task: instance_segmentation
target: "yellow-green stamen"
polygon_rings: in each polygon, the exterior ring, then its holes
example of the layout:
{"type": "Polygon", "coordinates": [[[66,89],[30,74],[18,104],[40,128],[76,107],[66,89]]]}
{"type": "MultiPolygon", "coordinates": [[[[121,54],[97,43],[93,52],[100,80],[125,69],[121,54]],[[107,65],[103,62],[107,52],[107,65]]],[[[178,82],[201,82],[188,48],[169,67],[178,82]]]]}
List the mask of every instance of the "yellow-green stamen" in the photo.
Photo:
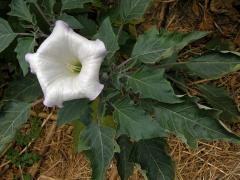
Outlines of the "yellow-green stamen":
{"type": "Polygon", "coordinates": [[[77,64],[67,64],[67,68],[72,72],[75,73],[80,73],[82,66],[80,63],[75,63],[77,64]]]}

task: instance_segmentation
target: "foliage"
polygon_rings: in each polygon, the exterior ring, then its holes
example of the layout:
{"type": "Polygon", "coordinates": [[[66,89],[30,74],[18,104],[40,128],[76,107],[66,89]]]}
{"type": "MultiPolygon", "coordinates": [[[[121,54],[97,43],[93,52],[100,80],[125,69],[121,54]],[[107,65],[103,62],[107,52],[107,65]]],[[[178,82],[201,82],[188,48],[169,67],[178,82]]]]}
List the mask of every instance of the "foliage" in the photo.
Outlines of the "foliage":
{"type": "Polygon", "coordinates": [[[196,32],[196,31],[188,33],[175,32],[171,32],[163,31],[163,29],[160,33],[155,27],[149,30],[142,35],[139,36],[132,52],[131,58],[141,61],[144,63],[155,63],[162,60],[166,59],[174,55],[174,53],[177,53],[187,45],[192,42],[201,38],[207,35],[209,33],[205,32],[196,32]]]}
{"type": "Polygon", "coordinates": [[[227,132],[220,124],[216,119],[210,117],[210,113],[206,110],[201,110],[193,103],[185,101],[185,103],[177,104],[172,105],[160,104],[155,107],[155,111],[156,119],[162,128],[166,130],[175,134],[191,147],[197,147],[197,140],[200,139],[212,140],[223,139],[238,143],[240,139],[232,134],[227,132]]]}
{"type": "Polygon", "coordinates": [[[119,48],[117,36],[115,34],[112,28],[111,23],[109,18],[106,18],[102,23],[100,27],[99,28],[98,32],[95,37],[98,38],[103,41],[106,46],[107,50],[108,50],[108,54],[106,58],[107,58],[107,62],[109,65],[109,62],[115,53],[119,48]]]}
{"type": "Polygon", "coordinates": [[[31,152],[27,152],[21,155],[18,151],[14,149],[10,149],[7,154],[8,161],[9,159],[11,163],[18,167],[18,166],[25,167],[29,167],[31,166],[36,162],[40,160],[40,156],[36,154],[31,152]]]}
{"type": "Polygon", "coordinates": [[[95,123],[92,123],[86,127],[81,133],[79,139],[85,144],[90,147],[90,151],[87,154],[90,158],[93,170],[93,179],[97,179],[102,180],[100,179],[105,179],[105,172],[113,157],[114,151],[114,140],[115,132],[112,128],[102,127],[95,123]]]}
{"type": "Polygon", "coordinates": [[[114,118],[118,125],[117,131],[119,136],[120,135],[127,135],[131,137],[133,139],[137,141],[141,139],[146,139],[159,136],[163,136],[164,134],[158,126],[156,122],[152,119],[150,115],[146,114],[146,113],[141,107],[135,106],[134,106],[133,102],[131,102],[129,98],[124,98],[126,99],[121,99],[114,104],[113,103],[114,111],[114,118]]]}
{"type": "Polygon", "coordinates": [[[142,68],[144,69],[139,69],[139,71],[135,72],[134,73],[125,75],[127,79],[127,84],[126,86],[128,90],[130,89],[132,90],[136,93],[140,93],[140,96],[144,98],[149,98],[157,100],[160,102],[170,103],[170,104],[174,103],[178,103],[182,101],[175,95],[170,83],[164,77],[164,69],[158,69],[146,67],[142,68]]]}
{"type": "Polygon", "coordinates": [[[16,101],[8,101],[1,110],[0,119],[0,150],[3,150],[5,144],[12,140],[17,130],[18,129],[28,120],[29,114],[30,106],[28,103],[16,101]]]}
{"type": "Polygon", "coordinates": [[[19,145],[23,146],[27,146],[32,140],[36,139],[40,136],[41,128],[41,121],[39,119],[35,118],[34,118],[30,120],[30,130],[29,130],[26,132],[21,132],[20,130],[16,133],[15,138],[16,143],[19,145]]]}
{"type": "Polygon", "coordinates": [[[174,165],[175,167],[175,165],[171,158],[167,153],[166,149],[166,141],[162,138],[155,138],[153,139],[149,139],[141,140],[133,145],[133,148],[130,155],[130,160],[133,162],[140,164],[142,168],[143,169],[147,171],[147,176],[149,180],[169,180],[174,179],[175,175],[174,165]]]}
{"type": "Polygon", "coordinates": [[[16,48],[15,51],[17,54],[17,58],[19,62],[19,64],[22,70],[24,76],[27,75],[29,66],[27,62],[25,60],[25,54],[29,52],[33,52],[34,48],[34,47],[36,44],[35,39],[32,37],[25,37],[23,38],[18,38],[18,43],[16,48]]]}
{"type": "Polygon", "coordinates": [[[89,124],[91,121],[91,109],[89,106],[89,101],[86,99],[81,99],[79,100],[75,100],[67,102],[64,103],[64,107],[59,110],[58,115],[58,119],[57,121],[58,125],[61,125],[65,123],[69,123],[75,120],[79,119],[79,117],[81,117],[81,121],[85,124],[89,124]]]}
{"type": "Polygon", "coordinates": [[[9,46],[11,42],[15,39],[16,35],[17,34],[13,32],[8,22],[5,20],[1,18],[0,19],[0,52],[2,51],[9,46]]]}
{"type": "Polygon", "coordinates": [[[216,79],[221,77],[229,73],[234,72],[240,69],[239,60],[239,56],[232,53],[231,52],[227,53],[222,53],[220,52],[214,53],[215,52],[197,57],[192,58],[189,62],[186,63],[187,68],[195,75],[202,77],[200,78],[212,79],[216,79]]]}
{"type": "MultiPolygon", "coordinates": [[[[15,166],[13,167],[22,168],[20,169],[31,167],[33,164],[38,162],[41,158],[37,153],[33,152],[29,152],[29,150],[20,152],[18,148],[11,147],[7,152],[6,155],[7,159],[10,161],[10,165],[15,166]]],[[[15,143],[17,147],[21,146],[23,149],[27,147],[30,142],[39,137],[41,129],[41,121],[38,119],[34,118],[29,121],[30,126],[27,132],[23,132],[22,130],[18,130],[15,136],[15,143]]],[[[26,174],[24,172],[22,178],[28,180],[32,179],[32,177],[30,174],[26,174]]],[[[18,179],[17,174],[15,178],[18,179]]]]}
{"type": "Polygon", "coordinates": [[[33,15],[31,14],[29,9],[25,0],[12,0],[10,6],[11,10],[8,14],[8,15],[13,16],[19,17],[22,20],[27,21],[31,23],[33,23],[34,22],[33,17],[33,15]]]}
{"type": "MultiPolygon", "coordinates": [[[[62,125],[70,122],[74,127],[74,146],[77,151],[83,151],[90,159],[93,171],[93,179],[105,179],[105,172],[115,154],[119,174],[122,179],[127,179],[131,174],[135,164],[139,164],[149,179],[175,179],[175,165],[167,151],[167,144],[165,137],[170,134],[174,134],[192,148],[197,148],[197,140],[222,140],[239,143],[239,137],[226,128],[225,123],[240,122],[239,113],[231,96],[222,88],[218,88],[212,84],[192,85],[197,91],[197,98],[190,96],[184,83],[185,78],[201,80],[202,79],[215,80],[240,69],[240,57],[238,52],[228,51],[220,51],[207,47],[203,54],[182,60],[177,57],[182,52],[192,43],[207,36],[206,40],[211,39],[211,32],[169,32],[165,30],[158,31],[156,27],[152,27],[138,36],[136,25],[144,21],[144,13],[151,4],[151,0],[119,0],[109,6],[98,0],[64,0],[60,1],[52,0],[12,0],[9,5],[10,11],[0,18],[0,64],[10,66],[11,77],[6,79],[1,77],[0,82],[4,82],[4,93],[0,105],[0,151],[10,142],[15,139],[16,143],[21,146],[26,146],[29,141],[38,137],[40,133],[40,127],[38,119],[30,121],[31,130],[24,135],[18,131],[29,118],[31,103],[43,95],[36,77],[28,72],[29,67],[25,60],[25,53],[34,52],[51,31],[55,21],[59,19],[64,20],[71,28],[90,39],[99,39],[103,41],[107,49],[108,53],[101,69],[100,80],[104,85],[104,89],[101,95],[93,102],[85,99],[73,100],[64,103],[64,107],[58,110],[57,124],[62,125]],[[204,105],[208,105],[212,108],[200,109],[204,105]],[[200,98],[201,102],[195,100],[200,98]]],[[[37,156],[29,152],[20,155],[15,149],[11,149],[8,154],[8,159],[17,166],[30,166],[38,160],[37,156]]]]}
{"type": "Polygon", "coordinates": [[[196,87],[200,90],[201,94],[212,107],[216,109],[221,111],[220,118],[221,120],[226,121],[239,122],[240,120],[240,118],[238,110],[236,106],[232,97],[222,88],[218,88],[213,86],[207,85],[199,85],[196,87]]]}

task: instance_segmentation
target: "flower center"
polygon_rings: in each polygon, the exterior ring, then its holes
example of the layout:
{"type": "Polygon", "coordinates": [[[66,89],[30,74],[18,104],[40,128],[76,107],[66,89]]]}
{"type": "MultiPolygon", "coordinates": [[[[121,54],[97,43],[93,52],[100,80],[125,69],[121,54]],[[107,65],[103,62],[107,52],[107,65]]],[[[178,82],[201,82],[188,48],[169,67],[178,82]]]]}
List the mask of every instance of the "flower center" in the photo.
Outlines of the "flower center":
{"type": "Polygon", "coordinates": [[[76,62],[78,63],[71,64],[67,64],[67,67],[71,72],[76,73],[80,73],[82,66],[80,62],[76,62]]]}

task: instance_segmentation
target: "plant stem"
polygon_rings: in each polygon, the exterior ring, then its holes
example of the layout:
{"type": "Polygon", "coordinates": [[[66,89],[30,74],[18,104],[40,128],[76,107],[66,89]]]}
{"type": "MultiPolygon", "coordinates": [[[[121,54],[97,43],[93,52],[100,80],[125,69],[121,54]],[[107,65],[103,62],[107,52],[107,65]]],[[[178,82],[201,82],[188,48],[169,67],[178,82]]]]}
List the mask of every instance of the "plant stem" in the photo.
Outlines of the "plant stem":
{"type": "Polygon", "coordinates": [[[34,34],[30,33],[17,33],[17,35],[24,36],[34,36],[34,34]]]}
{"type": "Polygon", "coordinates": [[[121,34],[124,24],[121,24],[118,30],[117,37],[117,39],[118,41],[121,34]]]}
{"type": "Polygon", "coordinates": [[[179,85],[182,90],[190,89],[190,90],[192,89],[183,83],[168,75],[165,75],[166,77],[176,84],[179,85]]]}
{"type": "Polygon", "coordinates": [[[129,58],[127,59],[117,66],[117,68],[121,68],[122,67],[126,64],[131,60],[134,58],[129,58]]]}
{"type": "Polygon", "coordinates": [[[51,25],[48,20],[46,16],[45,17],[44,13],[40,7],[37,3],[34,3],[34,5],[37,9],[43,18],[50,27],[51,25]]]}

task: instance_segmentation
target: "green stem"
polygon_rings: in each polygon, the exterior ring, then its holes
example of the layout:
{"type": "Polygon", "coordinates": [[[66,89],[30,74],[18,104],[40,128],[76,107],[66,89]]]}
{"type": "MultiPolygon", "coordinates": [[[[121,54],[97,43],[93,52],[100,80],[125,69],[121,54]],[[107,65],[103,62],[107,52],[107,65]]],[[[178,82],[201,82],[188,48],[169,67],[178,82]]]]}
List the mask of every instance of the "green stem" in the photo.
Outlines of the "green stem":
{"type": "Polygon", "coordinates": [[[121,24],[118,30],[117,37],[117,39],[118,41],[121,34],[124,24],[121,24]]]}
{"type": "Polygon", "coordinates": [[[192,88],[190,88],[183,83],[179,81],[168,75],[165,75],[166,77],[176,84],[179,85],[182,90],[190,89],[192,88]]]}
{"type": "Polygon", "coordinates": [[[34,36],[34,34],[30,33],[17,33],[17,35],[24,36],[34,36]]]}
{"type": "Polygon", "coordinates": [[[117,66],[117,68],[121,68],[122,67],[126,64],[131,60],[134,58],[129,58],[127,59],[123,62],[117,66]]]}

